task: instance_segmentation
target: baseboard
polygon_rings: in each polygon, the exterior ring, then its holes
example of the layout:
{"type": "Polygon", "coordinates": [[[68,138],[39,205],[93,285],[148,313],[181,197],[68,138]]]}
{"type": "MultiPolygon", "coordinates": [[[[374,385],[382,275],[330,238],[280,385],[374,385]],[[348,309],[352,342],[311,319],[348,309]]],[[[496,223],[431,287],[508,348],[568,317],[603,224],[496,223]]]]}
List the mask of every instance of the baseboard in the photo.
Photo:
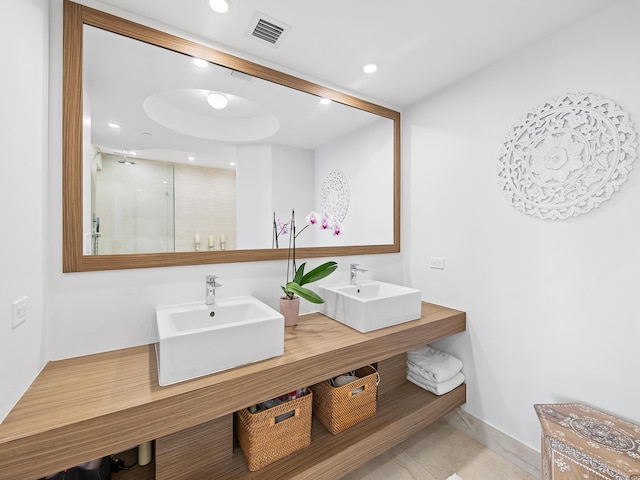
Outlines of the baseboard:
{"type": "Polygon", "coordinates": [[[541,478],[540,474],[541,460],[540,453],[498,430],[473,416],[459,408],[444,416],[445,421],[451,425],[477,441],[531,475],[535,478],[541,478]]]}

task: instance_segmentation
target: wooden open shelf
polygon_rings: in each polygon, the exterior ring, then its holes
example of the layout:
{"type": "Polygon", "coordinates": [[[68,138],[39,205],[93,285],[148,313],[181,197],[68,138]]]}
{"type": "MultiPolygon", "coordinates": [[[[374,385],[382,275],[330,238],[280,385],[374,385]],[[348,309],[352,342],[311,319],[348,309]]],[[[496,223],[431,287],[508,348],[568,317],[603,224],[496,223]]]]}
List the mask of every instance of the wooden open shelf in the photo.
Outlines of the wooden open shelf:
{"type": "MultiPolygon", "coordinates": [[[[310,447],[306,448],[255,472],[249,472],[242,451],[236,448],[230,461],[212,466],[211,475],[230,480],[266,480],[270,479],[289,480],[299,479],[334,480],[356,469],[368,461],[396,445],[466,402],[466,384],[461,386],[442,396],[436,396],[406,381],[403,385],[392,391],[379,396],[377,412],[375,416],[337,435],[332,435],[314,416],[312,430],[312,438],[310,447]]],[[[145,467],[135,466],[130,470],[112,474],[112,480],[155,480],[155,466],[153,462],[145,467]]],[[[135,449],[118,456],[124,459],[126,464],[135,463],[136,453],[135,449]]]]}
{"type": "MultiPolygon", "coordinates": [[[[406,382],[406,352],[466,330],[465,312],[423,302],[421,319],[367,333],[361,333],[318,313],[304,315],[297,326],[285,328],[285,352],[282,356],[164,387],[158,385],[155,349],[151,344],[49,363],[0,426],[0,479],[35,479],[93,459],[130,449],[143,442],[156,440],[155,475],[156,480],[199,478],[196,472],[229,471],[215,478],[308,478],[339,478],[332,465],[354,468],[465,402],[465,389],[461,388],[439,398],[406,382]],[[376,362],[381,378],[378,416],[337,436],[323,433],[323,427],[315,428],[311,448],[255,473],[248,473],[241,454],[233,451],[233,412],[304,386],[309,386],[331,377],[376,362]]],[[[121,471],[115,478],[135,478],[121,471]]],[[[143,467],[145,478],[152,478],[148,467],[143,467]]]]}

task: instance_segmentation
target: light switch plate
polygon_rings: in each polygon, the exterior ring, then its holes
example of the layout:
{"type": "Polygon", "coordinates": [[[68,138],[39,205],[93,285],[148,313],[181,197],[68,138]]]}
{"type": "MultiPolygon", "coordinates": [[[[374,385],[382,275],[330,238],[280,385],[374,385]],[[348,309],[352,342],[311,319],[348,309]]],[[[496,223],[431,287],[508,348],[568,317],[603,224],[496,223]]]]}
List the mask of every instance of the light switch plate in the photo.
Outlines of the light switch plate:
{"type": "Polygon", "coordinates": [[[28,314],[28,297],[24,296],[12,302],[12,329],[16,328],[27,320],[28,314]]]}
{"type": "Polygon", "coordinates": [[[430,257],[429,262],[429,267],[435,269],[444,269],[444,258],[440,257],[430,257]]]}

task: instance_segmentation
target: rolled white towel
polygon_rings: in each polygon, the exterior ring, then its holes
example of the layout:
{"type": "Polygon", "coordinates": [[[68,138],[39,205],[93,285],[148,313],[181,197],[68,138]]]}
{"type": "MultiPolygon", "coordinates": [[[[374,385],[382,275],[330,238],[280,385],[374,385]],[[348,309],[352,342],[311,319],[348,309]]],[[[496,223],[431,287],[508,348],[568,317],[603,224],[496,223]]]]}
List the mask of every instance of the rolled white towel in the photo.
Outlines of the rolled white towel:
{"type": "Polygon", "coordinates": [[[462,372],[458,372],[454,377],[446,381],[437,383],[431,382],[408,371],[407,380],[437,395],[442,395],[447,393],[462,384],[465,380],[464,374],[462,372]]]}
{"type": "Polygon", "coordinates": [[[412,364],[420,370],[418,374],[428,380],[436,383],[448,380],[455,376],[462,369],[463,365],[461,360],[447,353],[435,349],[427,345],[427,346],[407,352],[407,357],[408,363],[412,364]]]}

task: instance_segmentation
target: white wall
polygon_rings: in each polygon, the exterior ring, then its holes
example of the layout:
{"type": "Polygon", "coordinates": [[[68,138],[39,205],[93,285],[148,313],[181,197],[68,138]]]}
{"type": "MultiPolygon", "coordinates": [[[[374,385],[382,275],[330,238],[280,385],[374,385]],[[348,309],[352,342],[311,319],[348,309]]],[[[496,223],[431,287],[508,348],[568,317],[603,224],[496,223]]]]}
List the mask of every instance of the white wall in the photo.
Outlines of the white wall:
{"type": "MultiPolygon", "coordinates": [[[[285,223],[291,215],[292,208],[295,212],[296,217],[297,233],[305,224],[305,216],[316,207],[314,207],[314,152],[310,150],[276,144],[272,145],[273,163],[273,169],[271,175],[271,179],[273,187],[272,198],[272,206],[277,218],[285,223]]],[[[308,232],[297,237],[296,246],[301,247],[314,245],[312,233],[308,232]]],[[[289,247],[289,235],[280,236],[279,247],[289,247]]]]}
{"type": "Polygon", "coordinates": [[[0,55],[4,71],[0,77],[0,102],[2,109],[0,120],[0,138],[2,146],[3,170],[0,180],[0,210],[3,227],[0,254],[2,269],[0,288],[0,421],[2,421],[42,368],[46,358],[46,348],[42,339],[45,326],[45,271],[44,252],[49,236],[45,228],[46,219],[45,212],[47,166],[48,34],[48,0],[3,0],[0,4],[0,41],[4,46],[0,55]],[[12,329],[12,302],[24,296],[28,296],[28,319],[16,328],[12,329]]]}
{"type": "Polygon", "coordinates": [[[272,195],[273,188],[270,180],[272,173],[272,148],[268,145],[249,145],[237,147],[236,164],[236,214],[237,248],[241,249],[250,248],[271,248],[272,229],[270,220],[273,214],[272,195]]]}
{"type": "Polygon", "coordinates": [[[639,423],[638,343],[640,328],[640,159],[619,192],[597,210],[567,221],[543,221],[523,214],[509,205],[497,185],[496,166],[500,144],[512,125],[531,109],[550,99],[568,92],[589,92],[612,98],[628,112],[640,132],[640,28],[640,2],[624,0],[601,12],[416,104],[404,114],[404,260],[410,274],[407,281],[423,291],[423,299],[468,311],[468,331],[438,344],[463,358],[468,384],[466,411],[530,446],[539,450],[539,424],[533,410],[533,403],[583,402],[639,423]],[[444,271],[427,268],[429,256],[445,257],[444,271]]]}

